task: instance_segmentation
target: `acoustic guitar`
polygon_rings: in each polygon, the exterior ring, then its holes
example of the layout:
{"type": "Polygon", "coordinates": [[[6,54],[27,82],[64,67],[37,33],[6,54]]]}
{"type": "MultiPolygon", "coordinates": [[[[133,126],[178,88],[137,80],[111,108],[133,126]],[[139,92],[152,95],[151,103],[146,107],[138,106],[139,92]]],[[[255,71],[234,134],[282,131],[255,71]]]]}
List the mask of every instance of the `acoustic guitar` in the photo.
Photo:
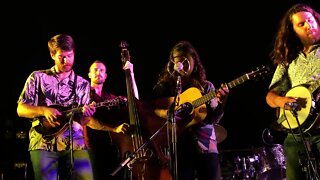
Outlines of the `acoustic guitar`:
{"type": "MultiPolygon", "coordinates": [[[[188,107],[192,107],[191,115],[192,114],[193,115],[193,119],[184,127],[186,128],[190,126],[194,125],[200,122],[206,117],[207,113],[206,107],[205,103],[216,97],[216,91],[212,91],[204,95],[203,96],[201,92],[198,88],[192,87],[185,90],[182,94],[181,92],[178,108],[184,105],[188,107]]],[[[264,77],[265,75],[270,74],[270,70],[269,67],[265,66],[260,66],[262,67],[258,67],[255,71],[252,71],[241,76],[231,81],[226,84],[229,89],[233,88],[251,79],[256,79],[260,77],[264,77]]],[[[172,103],[174,101],[174,97],[171,97],[167,98],[161,98],[157,100],[156,104],[160,105],[155,110],[155,114],[158,116],[163,118],[167,118],[168,108],[172,103]]]]}
{"type": "MultiPolygon", "coordinates": [[[[62,106],[58,105],[52,105],[48,107],[52,107],[57,109],[63,114],[56,118],[56,120],[61,124],[54,127],[52,127],[46,119],[46,118],[42,116],[40,117],[35,118],[34,121],[38,121],[38,123],[35,127],[35,129],[38,133],[42,134],[44,138],[50,138],[56,136],[61,133],[65,131],[68,127],[69,121],[72,114],[73,113],[80,113],[83,107],[79,107],[73,108],[69,106],[67,107],[62,106]]],[[[94,105],[96,108],[101,107],[105,107],[110,109],[112,107],[120,106],[126,104],[127,100],[123,97],[116,97],[116,98],[109,100],[97,103],[94,105]]],[[[73,119],[77,121],[79,120],[75,119],[73,119]]]]}

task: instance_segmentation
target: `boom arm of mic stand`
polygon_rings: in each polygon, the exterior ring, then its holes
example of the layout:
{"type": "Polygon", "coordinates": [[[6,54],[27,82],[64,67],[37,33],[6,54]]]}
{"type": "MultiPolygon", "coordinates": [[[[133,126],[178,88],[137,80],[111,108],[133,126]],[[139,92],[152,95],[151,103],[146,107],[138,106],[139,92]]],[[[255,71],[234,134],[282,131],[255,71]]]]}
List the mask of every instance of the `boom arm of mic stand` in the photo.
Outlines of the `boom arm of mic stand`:
{"type": "Polygon", "coordinates": [[[128,158],[121,162],[117,168],[109,175],[114,176],[121,170],[121,169],[134,159],[135,156],[137,152],[133,152],[135,153],[131,153],[128,157],[128,158]]]}

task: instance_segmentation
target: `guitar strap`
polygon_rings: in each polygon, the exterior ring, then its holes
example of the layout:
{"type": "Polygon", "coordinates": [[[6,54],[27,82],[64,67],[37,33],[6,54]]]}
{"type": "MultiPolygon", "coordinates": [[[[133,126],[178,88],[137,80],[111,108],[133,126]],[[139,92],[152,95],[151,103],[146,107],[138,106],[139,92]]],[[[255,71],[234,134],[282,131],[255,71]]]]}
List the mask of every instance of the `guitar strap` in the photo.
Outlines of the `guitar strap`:
{"type": "MultiPolygon", "coordinates": [[[[76,106],[77,106],[76,99],[76,90],[77,78],[77,74],[75,74],[73,88],[72,92],[70,96],[72,96],[73,94],[74,97],[72,106],[76,106]]],[[[73,107],[74,108],[76,107],[73,107]]]]}

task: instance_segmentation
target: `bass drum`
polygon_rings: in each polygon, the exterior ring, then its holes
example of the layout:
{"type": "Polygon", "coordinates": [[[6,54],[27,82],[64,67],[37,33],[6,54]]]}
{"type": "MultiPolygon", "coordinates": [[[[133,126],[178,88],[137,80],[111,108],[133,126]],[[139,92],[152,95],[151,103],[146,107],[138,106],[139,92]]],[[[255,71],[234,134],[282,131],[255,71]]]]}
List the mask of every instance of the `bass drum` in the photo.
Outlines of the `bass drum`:
{"type": "Polygon", "coordinates": [[[259,179],[264,180],[286,179],[285,178],[285,174],[286,166],[285,161],[286,163],[286,159],[284,154],[282,145],[278,144],[274,144],[274,145],[266,147],[258,148],[256,153],[254,153],[258,156],[259,160],[259,179]]]}

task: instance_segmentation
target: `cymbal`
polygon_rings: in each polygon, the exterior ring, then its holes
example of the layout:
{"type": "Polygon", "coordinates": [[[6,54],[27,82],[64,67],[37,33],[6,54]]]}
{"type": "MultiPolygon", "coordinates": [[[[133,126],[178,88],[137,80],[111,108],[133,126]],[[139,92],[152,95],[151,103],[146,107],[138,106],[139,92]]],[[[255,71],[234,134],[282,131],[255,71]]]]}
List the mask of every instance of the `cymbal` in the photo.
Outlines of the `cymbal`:
{"type": "Polygon", "coordinates": [[[214,127],[217,140],[218,143],[220,143],[226,139],[227,135],[227,130],[225,128],[218,124],[215,124],[214,127]]]}

